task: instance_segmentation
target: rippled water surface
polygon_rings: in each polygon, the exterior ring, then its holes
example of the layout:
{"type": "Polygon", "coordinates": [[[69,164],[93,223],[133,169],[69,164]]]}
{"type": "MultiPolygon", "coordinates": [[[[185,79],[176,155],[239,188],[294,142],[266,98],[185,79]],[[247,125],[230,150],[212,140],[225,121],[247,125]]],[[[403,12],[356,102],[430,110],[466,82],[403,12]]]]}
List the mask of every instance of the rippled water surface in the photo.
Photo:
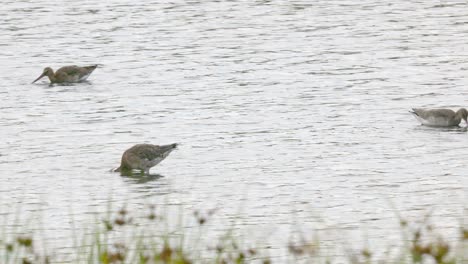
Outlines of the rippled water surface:
{"type": "MultiPolygon", "coordinates": [[[[346,230],[350,237],[374,239],[396,235],[395,207],[405,216],[419,219],[431,208],[447,232],[453,231],[463,217],[462,209],[467,197],[467,161],[468,134],[465,128],[439,129],[420,126],[408,112],[411,107],[447,107],[455,109],[468,106],[468,42],[468,3],[452,1],[395,1],[391,3],[376,1],[148,1],[140,3],[124,0],[94,1],[5,1],[0,8],[0,99],[0,171],[0,212],[22,212],[41,216],[47,224],[40,228],[44,236],[60,241],[68,237],[70,214],[77,223],[90,218],[90,212],[105,211],[109,197],[115,204],[126,203],[129,208],[140,208],[149,202],[177,204],[189,210],[216,208],[220,224],[237,220],[240,228],[266,235],[273,247],[283,245],[297,222],[317,228],[329,227],[346,230]],[[179,149],[151,171],[164,176],[147,179],[123,177],[108,170],[118,166],[122,152],[134,144],[143,142],[159,144],[180,143],[179,149]],[[31,84],[47,65],[55,68],[72,64],[85,65],[98,63],[99,67],[86,83],[64,86],[49,86],[45,79],[31,84]]],[[[219,224],[215,229],[224,230],[227,225],[219,224]]]]}

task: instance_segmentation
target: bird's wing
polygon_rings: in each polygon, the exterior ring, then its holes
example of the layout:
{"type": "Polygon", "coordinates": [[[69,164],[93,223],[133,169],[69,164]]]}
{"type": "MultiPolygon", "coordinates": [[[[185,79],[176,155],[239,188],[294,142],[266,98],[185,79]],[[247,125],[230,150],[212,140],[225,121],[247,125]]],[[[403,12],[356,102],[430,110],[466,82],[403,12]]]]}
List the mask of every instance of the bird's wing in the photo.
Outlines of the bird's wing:
{"type": "Polygon", "coordinates": [[[167,155],[176,147],[173,145],[164,145],[160,146],[156,145],[151,145],[149,144],[139,149],[139,157],[142,158],[146,159],[150,161],[158,159],[163,159],[167,157],[167,155]]]}
{"type": "Polygon", "coordinates": [[[449,109],[427,109],[413,108],[413,113],[420,117],[424,119],[435,118],[442,118],[447,119],[452,118],[455,114],[456,113],[449,109]]]}
{"type": "Polygon", "coordinates": [[[81,67],[74,65],[70,65],[72,66],[64,66],[57,70],[57,74],[61,72],[66,74],[70,76],[78,76],[79,80],[80,79],[91,74],[94,69],[96,69],[97,65],[81,67]]]}
{"type": "Polygon", "coordinates": [[[64,73],[68,75],[74,75],[79,73],[79,67],[75,65],[71,65],[73,66],[65,66],[58,69],[56,73],[64,73]]]}

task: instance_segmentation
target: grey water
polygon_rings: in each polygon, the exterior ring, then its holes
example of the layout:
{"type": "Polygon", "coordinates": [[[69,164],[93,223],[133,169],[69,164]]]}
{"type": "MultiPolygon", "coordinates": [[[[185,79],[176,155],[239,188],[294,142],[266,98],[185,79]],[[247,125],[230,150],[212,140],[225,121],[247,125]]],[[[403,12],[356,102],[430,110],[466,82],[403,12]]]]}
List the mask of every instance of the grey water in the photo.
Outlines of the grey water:
{"type": "MultiPolygon", "coordinates": [[[[96,1],[4,0],[0,8],[0,214],[40,215],[45,224],[35,229],[59,245],[69,238],[71,217],[79,225],[86,222],[94,212],[105,212],[109,200],[135,210],[149,204],[175,204],[187,211],[216,208],[219,222],[215,229],[222,231],[235,222],[236,228],[267,237],[269,246],[281,248],[288,243],[288,235],[298,227],[339,230],[340,237],[375,243],[399,237],[396,211],[411,220],[421,219],[429,210],[443,232],[453,235],[467,214],[463,212],[468,192],[467,130],[462,128],[440,129],[420,126],[408,112],[411,107],[445,107],[455,109],[468,106],[468,52],[466,40],[468,29],[468,4],[462,1],[266,1],[135,1],[121,0],[96,1]],[[118,167],[122,152],[136,143],[168,144],[178,142],[180,147],[150,172],[162,177],[138,178],[123,177],[108,170],[118,167]],[[81,65],[100,64],[87,83],[49,86],[46,79],[30,84],[47,65],[54,69],[72,64],[81,65]]],[[[9,221],[5,229],[14,229],[14,222],[9,221]]]]}

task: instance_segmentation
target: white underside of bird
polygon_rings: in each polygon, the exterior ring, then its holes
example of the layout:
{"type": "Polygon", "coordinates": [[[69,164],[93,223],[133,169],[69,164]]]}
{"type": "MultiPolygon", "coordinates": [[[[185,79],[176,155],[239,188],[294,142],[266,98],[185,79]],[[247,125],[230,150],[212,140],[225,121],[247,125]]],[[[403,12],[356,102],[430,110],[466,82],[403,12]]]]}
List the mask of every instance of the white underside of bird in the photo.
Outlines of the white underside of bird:
{"type": "Polygon", "coordinates": [[[441,117],[432,116],[427,118],[427,119],[422,118],[416,114],[414,113],[412,113],[415,118],[423,125],[430,126],[439,126],[444,127],[449,126],[453,126],[450,121],[445,118],[441,117]]]}

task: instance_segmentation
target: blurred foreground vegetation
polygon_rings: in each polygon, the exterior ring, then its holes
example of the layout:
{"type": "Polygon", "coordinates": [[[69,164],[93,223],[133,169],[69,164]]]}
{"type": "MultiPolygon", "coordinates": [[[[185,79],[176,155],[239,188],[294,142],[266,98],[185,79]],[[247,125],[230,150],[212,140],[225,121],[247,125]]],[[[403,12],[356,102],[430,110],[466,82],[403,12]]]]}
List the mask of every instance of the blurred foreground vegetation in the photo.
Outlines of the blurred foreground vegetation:
{"type": "Polygon", "coordinates": [[[98,218],[97,224],[92,227],[92,237],[74,238],[72,253],[64,257],[59,257],[41,247],[42,240],[30,232],[18,232],[14,235],[8,234],[0,228],[0,264],[21,263],[133,263],[145,264],[154,263],[174,264],[207,263],[219,264],[236,263],[357,263],[439,263],[443,264],[468,263],[468,229],[461,224],[457,238],[448,238],[429,223],[428,218],[418,224],[409,223],[404,219],[396,217],[399,222],[401,231],[401,242],[397,248],[385,249],[378,253],[364,247],[358,252],[342,252],[342,257],[338,259],[326,255],[318,238],[310,234],[301,234],[301,239],[284,244],[284,258],[279,259],[271,256],[267,248],[247,246],[240,242],[250,238],[244,236],[240,239],[233,234],[232,230],[219,237],[209,245],[203,244],[201,238],[210,231],[206,224],[216,215],[216,210],[198,211],[193,212],[193,221],[197,230],[196,235],[187,235],[182,228],[176,233],[169,231],[165,217],[157,213],[155,206],[150,206],[144,217],[137,217],[144,220],[146,225],[137,220],[125,207],[98,218]],[[390,251],[398,253],[390,255],[390,251]],[[157,223],[151,226],[147,223],[157,223]]]}

